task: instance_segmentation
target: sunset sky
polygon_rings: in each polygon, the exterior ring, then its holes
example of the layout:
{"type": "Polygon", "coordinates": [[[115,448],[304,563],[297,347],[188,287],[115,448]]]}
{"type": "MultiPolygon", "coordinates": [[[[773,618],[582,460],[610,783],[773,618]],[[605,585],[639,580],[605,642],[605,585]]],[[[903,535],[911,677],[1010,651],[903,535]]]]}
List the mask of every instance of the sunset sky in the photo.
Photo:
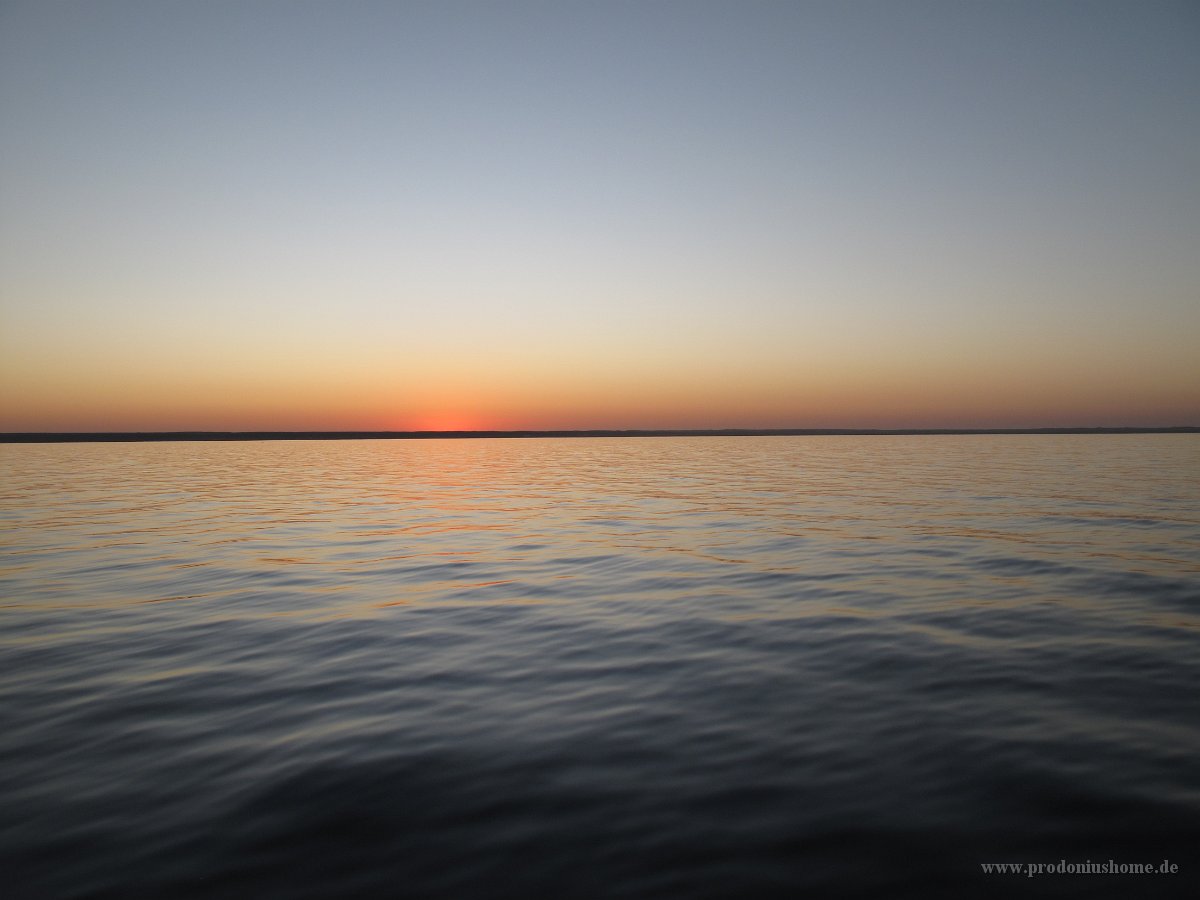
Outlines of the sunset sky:
{"type": "Polygon", "coordinates": [[[67,430],[1086,426],[1200,424],[1200,6],[1193,2],[399,2],[5,2],[0,8],[0,431],[67,430]]]}

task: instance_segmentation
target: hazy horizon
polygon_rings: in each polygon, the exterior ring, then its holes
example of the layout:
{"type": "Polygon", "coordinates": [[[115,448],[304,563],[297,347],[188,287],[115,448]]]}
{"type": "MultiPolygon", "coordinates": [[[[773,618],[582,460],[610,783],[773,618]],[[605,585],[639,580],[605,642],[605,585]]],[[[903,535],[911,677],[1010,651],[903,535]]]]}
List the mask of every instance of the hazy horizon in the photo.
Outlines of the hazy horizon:
{"type": "Polygon", "coordinates": [[[1191,3],[455,3],[8,3],[0,11],[0,432],[1160,427],[1200,424],[1200,178],[1200,11],[1191,3]]]}
{"type": "Polygon", "coordinates": [[[819,437],[854,436],[877,437],[918,436],[1027,436],[1200,434],[1200,425],[1165,424],[1154,426],[1056,426],[993,428],[899,428],[889,429],[851,428],[714,428],[680,429],[652,428],[628,429],[600,428],[554,429],[335,430],[325,429],[287,430],[244,429],[208,430],[52,431],[0,431],[0,443],[34,443],[128,441],[263,441],[305,439],[348,439],[561,438],[732,437],[819,437]]]}

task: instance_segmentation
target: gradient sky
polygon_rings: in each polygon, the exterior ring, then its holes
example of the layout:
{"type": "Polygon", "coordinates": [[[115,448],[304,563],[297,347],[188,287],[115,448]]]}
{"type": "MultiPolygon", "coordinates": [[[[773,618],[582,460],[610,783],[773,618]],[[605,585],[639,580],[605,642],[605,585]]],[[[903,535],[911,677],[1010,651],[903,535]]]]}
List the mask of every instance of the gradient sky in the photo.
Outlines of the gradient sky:
{"type": "Polygon", "coordinates": [[[0,9],[0,430],[766,427],[912,427],[1200,424],[1200,6],[1192,2],[478,2],[4,2],[0,9]]]}

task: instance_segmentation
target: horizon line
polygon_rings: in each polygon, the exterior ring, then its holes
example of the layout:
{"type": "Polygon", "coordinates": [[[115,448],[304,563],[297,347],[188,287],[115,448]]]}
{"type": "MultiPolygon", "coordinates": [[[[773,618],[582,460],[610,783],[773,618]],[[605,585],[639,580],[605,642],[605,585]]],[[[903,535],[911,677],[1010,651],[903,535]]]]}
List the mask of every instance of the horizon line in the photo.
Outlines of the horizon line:
{"type": "Polygon", "coordinates": [[[175,441],[358,440],[481,439],[635,437],[740,437],[771,436],[909,436],[932,435],[1142,434],[1200,433],[1200,426],[1121,426],[1002,428],[900,428],[890,429],[848,428],[778,428],[666,429],[549,429],[414,431],[341,430],[335,431],[285,431],[281,430],[237,431],[196,430],[184,431],[40,432],[0,432],[0,443],[144,442],[175,441]]]}

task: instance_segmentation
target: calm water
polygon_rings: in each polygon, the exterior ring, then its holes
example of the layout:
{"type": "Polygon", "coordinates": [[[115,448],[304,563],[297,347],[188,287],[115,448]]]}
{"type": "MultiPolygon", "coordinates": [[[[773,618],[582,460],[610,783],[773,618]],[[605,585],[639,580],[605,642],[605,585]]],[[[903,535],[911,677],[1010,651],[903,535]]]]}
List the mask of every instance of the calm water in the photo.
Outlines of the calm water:
{"type": "Polygon", "coordinates": [[[504,897],[1016,896],[1039,890],[1119,896],[1190,895],[1200,874],[1200,436],[742,437],[738,438],[117,444],[0,446],[0,892],[16,897],[504,897]],[[1178,875],[985,875],[981,861],[1105,861],[1178,863],[1178,875]]]}

